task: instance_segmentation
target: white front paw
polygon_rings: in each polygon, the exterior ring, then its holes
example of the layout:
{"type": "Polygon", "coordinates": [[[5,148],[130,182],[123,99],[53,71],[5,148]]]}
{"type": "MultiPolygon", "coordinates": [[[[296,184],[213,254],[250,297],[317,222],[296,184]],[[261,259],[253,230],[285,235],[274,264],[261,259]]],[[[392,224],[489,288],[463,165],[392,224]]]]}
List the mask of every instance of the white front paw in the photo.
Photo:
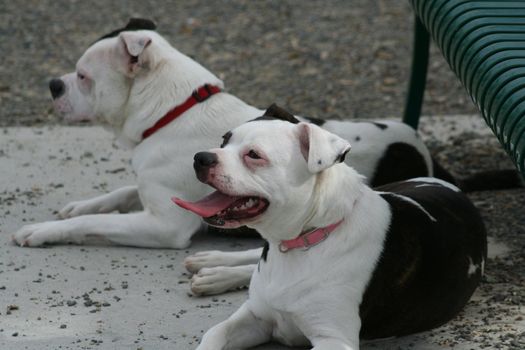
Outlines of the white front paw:
{"type": "Polygon", "coordinates": [[[195,254],[187,257],[184,261],[184,265],[187,270],[192,273],[196,273],[203,268],[210,267],[214,267],[228,265],[228,263],[225,258],[226,253],[216,250],[211,251],[202,251],[195,254]]]}
{"type": "Polygon", "coordinates": [[[12,236],[13,242],[23,247],[34,247],[43,245],[45,243],[52,243],[62,241],[65,234],[64,230],[55,222],[45,222],[43,223],[33,224],[24,226],[14,234],[12,236]]]}
{"type": "Polygon", "coordinates": [[[65,219],[78,216],[92,214],[107,213],[112,211],[112,208],[110,208],[102,201],[94,199],[88,199],[90,200],[76,201],[68,203],[65,207],[58,212],[58,218],[65,219]]]}
{"type": "MultiPolygon", "coordinates": [[[[238,272],[236,267],[218,266],[220,267],[202,268],[198,273],[193,275],[190,282],[191,291],[196,295],[211,295],[223,293],[241,287],[247,278],[243,274],[238,272]]],[[[248,277],[246,282],[250,282],[248,277]]]]}

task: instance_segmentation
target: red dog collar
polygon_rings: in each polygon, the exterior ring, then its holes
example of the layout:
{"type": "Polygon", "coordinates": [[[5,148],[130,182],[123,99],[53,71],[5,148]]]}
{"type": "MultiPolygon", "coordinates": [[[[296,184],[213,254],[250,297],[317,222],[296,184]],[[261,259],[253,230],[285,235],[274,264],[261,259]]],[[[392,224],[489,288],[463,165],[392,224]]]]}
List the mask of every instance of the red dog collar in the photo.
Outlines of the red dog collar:
{"type": "Polygon", "coordinates": [[[143,139],[145,139],[150,136],[157,131],[168,124],[188,110],[196,104],[203,102],[213,95],[222,91],[219,87],[213,85],[205,84],[194,91],[190,97],[186,101],[179,105],[175,107],[160,119],[151,127],[144,131],[142,135],[143,139]]]}
{"type": "Polygon", "coordinates": [[[299,235],[297,238],[289,240],[283,240],[279,245],[279,250],[283,253],[293,249],[301,248],[304,250],[308,250],[309,248],[318,244],[325,240],[331,232],[332,232],[342,223],[344,219],[342,219],[335,223],[325,227],[319,228],[303,234],[299,235]]]}

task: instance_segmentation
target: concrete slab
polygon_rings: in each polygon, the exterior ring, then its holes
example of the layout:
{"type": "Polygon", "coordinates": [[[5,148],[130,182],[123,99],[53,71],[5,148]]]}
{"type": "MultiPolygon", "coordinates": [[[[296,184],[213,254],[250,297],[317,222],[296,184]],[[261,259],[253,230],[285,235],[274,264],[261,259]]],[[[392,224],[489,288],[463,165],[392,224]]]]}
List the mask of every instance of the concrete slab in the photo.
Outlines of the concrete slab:
{"type": "MultiPolygon", "coordinates": [[[[191,248],[183,251],[91,246],[55,246],[43,248],[20,248],[10,244],[10,234],[24,224],[54,219],[54,213],[69,201],[87,198],[135,181],[129,166],[130,153],[112,146],[112,136],[100,127],[53,127],[37,128],[4,128],[0,133],[0,349],[195,349],[204,331],[232,313],[246,299],[246,289],[215,297],[196,298],[189,295],[188,277],[181,262],[190,253],[206,249],[246,249],[260,245],[258,240],[208,236],[204,234],[196,237],[191,248]]],[[[484,295],[480,291],[466,310],[453,322],[434,331],[403,338],[363,344],[362,349],[416,349],[420,350],[455,349],[477,349],[506,334],[517,335],[511,341],[525,331],[523,306],[500,305],[492,310],[494,321],[487,322],[481,315],[488,313],[484,295]],[[480,338],[486,328],[498,328],[485,338],[480,338]]],[[[257,349],[287,349],[278,345],[266,345],[257,349]]],[[[508,250],[502,242],[496,242],[499,253],[508,250]]],[[[430,126],[428,134],[437,129],[430,126]]]]}

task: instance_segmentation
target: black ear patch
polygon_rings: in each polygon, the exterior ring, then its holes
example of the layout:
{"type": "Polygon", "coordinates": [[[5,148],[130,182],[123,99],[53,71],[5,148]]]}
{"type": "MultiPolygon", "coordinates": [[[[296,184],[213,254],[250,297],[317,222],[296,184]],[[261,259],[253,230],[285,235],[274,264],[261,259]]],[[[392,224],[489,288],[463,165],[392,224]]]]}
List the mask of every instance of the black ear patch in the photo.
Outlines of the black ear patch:
{"type": "Polygon", "coordinates": [[[227,133],[222,136],[223,140],[222,144],[220,145],[220,149],[221,148],[225,147],[228,143],[229,141],[232,136],[232,132],[230,131],[227,132],[227,133]]]}
{"type": "Polygon", "coordinates": [[[117,29],[101,37],[94,42],[96,42],[104,39],[118,36],[121,32],[126,31],[149,30],[156,30],[156,24],[152,20],[139,18],[130,18],[129,22],[127,23],[125,27],[117,29]]]}
{"type": "Polygon", "coordinates": [[[268,107],[263,116],[253,119],[253,121],[266,120],[275,120],[275,119],[289,122],[297,125],[300,121],[294,117],[295,116],[283,108],[278,106],[275,103],[268,107]]]}

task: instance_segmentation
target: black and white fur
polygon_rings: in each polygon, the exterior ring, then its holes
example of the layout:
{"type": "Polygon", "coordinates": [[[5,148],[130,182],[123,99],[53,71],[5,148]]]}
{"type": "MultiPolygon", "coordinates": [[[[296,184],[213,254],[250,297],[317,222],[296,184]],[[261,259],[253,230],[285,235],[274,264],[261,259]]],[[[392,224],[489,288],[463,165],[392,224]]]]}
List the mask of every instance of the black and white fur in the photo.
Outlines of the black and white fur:
{"type": "Polygon", "coordinates": [[[314,125],[302,123],[297,125],[280,121],[258,121],[235,128],[225,148],[209,150],[217,158],[206,170],[200,169],[200,178],[223,194],[264,198],[270,203],[266,210],[254,217],[231,222],[255,229],[270,243],[251,280],[248,300],[228,319],[210,329],[204,336],[198,350],[244,349],[272,340],[291,346],[312,345],[315,350],[359,350],[359,339],[380,338],[404,335],[430,329],[448,321],[464,307],[481,279],[486,259],[486,233],[480,214],[466,196],[455,185],[433,178],[418,178],[382,186],[375,191],[368,187],[356,171],[344,164],[336,164],[342,153],[348,149],[348,142],[314,125]],[[327,226],[342,219],[343,223],[321,243],[307,250],[297,249],[282,253],[278,244],[312,228],[327,226]],[[240,156],[247,150],[254,150],[265,160],[255,167],[252,160],[240,156]]]}

